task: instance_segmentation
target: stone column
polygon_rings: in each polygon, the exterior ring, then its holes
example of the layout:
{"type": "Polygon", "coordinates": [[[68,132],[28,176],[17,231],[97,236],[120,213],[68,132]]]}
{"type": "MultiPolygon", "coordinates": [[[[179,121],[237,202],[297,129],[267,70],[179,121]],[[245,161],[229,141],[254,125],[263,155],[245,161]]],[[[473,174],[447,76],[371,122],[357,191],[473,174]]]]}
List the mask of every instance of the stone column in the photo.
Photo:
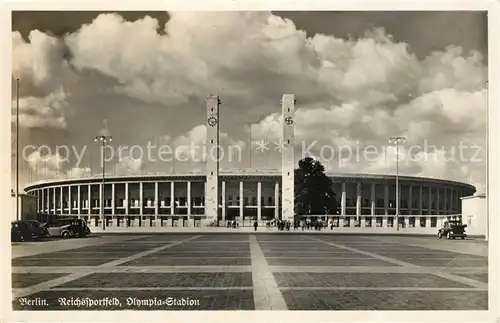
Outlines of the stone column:
{"type": "Polygon", "coordinates": [[[171,194],[170,205],[171,215],[173,216],[175,213],[175,191],[174,193],[175,186],[175,182],[173,181],[171,181],[171,194]]]}
{"type": "Polygon", "coordinates": [[[72,185],[68,185],[68,214],[73,214],[73,207],[72,190],[72,185]]]}
{"type": "Polygon", "coordinates": [[[358,182],[356,185],[356,216],[359,218],[361,215],[362,197],[361,195],[362,191],[361,182],[358,182]]]}
{"type": "Polygon", "coordinates": [[[221,186],[221,195],[222,202],[221,209],[221,217],[223,224],[224,225],[225,225],[226,217],[226,182],[224,181],[222,181],[221,186]]]}
{"type": "MultiPolygon", "coordinates": [[[[141,217],[144,213],[144,206],[143,185],[143,181],[139,182],[139,214],[141,217]]],[[[142,223],[142,220],[141,221],[142,223]]]]}
{"type": "Polygon", "coordinates": [[[90,221],[90,216],[92,212],[92,201],[91,188],[91,184],[88,184],[88,192],[87,196],[88,210],[89,219],[90,221]]]}
{"type": "Polygon", "coordinates": [[[39,190],[41,191],[41,213],[45,213],[45,190],[43,189],[39,190]]]}
{"type": "Polygon", "coordinates": [[[52,188],[53,192],[53,214],[57,214],[57,210],[56,195],[56,188],[54,187],[52,188]]]}
{"type": "Polygon", "coordinates": [[[373,183],[371,185],[371,215],[374,216],[376,215],[376,185],[377,184],[373,183]]]}
{"type": "Polygon", "coordinates": [[[160,205],[159,198],[159,183],[157,182],[155,182],[154,188],[155,192],[154,197],[155,216],[157,216],[159,213],[159,203],[160,205]]]}
{"type": "Polygon", "coordinates": [[[102,221],[105,221],[105,217],[104,217],[105,211],[105,203],[104,187],[102,181],[99,185],[99,205],[98,203],[99,209],[99,216],[102,217],[102,221]],[[102,206],[102,213],[104,213],[104,214],[101,214],[101,204],[102,206]]]}
{"type": "Polygon", "coordinates": [[[387,217],[389,213],[389,187],[387,183],[386,183],[384,187],[384,213],[387,217]]]}
{"type": "Polygon", "coordinates": [[[341,196],[341,215],[344,216],[346,215],[346,184],[347,183],[343,182],[341,184],[342,195],[341,196]]]}
{"type": "Polygon", "coordinates": [[[244,190],[243,192],[244,185],[243,181],[240,181],[239,184],[239,189],[240,203],[239,207],[240,215],[240,221],[244,220],[243,219],[244,209],[244,205],[243,201],[244,197],[244,190]]]}
{"type": "Polygon", "coordinates": [[[125,194],[124,203],[124,214],[127,215],[129,214],[129,183],[127,182],[125,182],[125,191],[124,196],[125,194]]]}
{"type": "Polygon", "coordinates": [[[116,214],[116,190],[115,183],[112,183],[111,186],[111,214],[114,215],[116,214]]]}
{"type": "MultiPolygon", "coordinates": [[[[191,181],[189,180],[187,180],[187,213],[189,217],[191,214],[191,181]]],[[[216,204],[218,206],[219,201],[217,201],[216,204]]],[[[217,217],[216,218],[217,220],[217,217]]]]}
{"type": "Polygon", "coordinates": [[[260,180],[257,184],[257,220],[260,221],[262,217],[262,203],[261,199],[262,193],[262,184],[260,180]]]}
{"type": "Polygon", "coordinates": [[[77,186],[77,214],[80,215],[81,215],[81,186],[79,183],[77,186]]]}
{"type": "Polygon", "coordinates": [[[425,222],[426,220],[426,227],[429,228],[431,227],[431,216],[429,216],[431,215],[427,216],[425,222]]]}
{"type": "Polygon", "coordinates": [[[279,217],[279,181],[276,181],[275,184],[274,196],[275,210],[275,219],[278,219],[279,217]]]}
{"type": "Polygon", "coordinates": [[[64,214],[64,206],[63,208],[64,202],[64,186],[61,186],[60,189],[60,195],[59,199],[60,207],[60,214],[64,214]]]}

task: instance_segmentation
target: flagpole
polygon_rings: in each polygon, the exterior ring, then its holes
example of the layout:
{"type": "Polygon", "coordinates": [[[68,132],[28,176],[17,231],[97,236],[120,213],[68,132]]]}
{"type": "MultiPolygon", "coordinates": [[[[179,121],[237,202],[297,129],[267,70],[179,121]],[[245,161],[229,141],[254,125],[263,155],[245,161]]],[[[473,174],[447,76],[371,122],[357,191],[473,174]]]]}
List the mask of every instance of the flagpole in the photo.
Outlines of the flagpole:
{"type": "Polygon", "coordinates": [[[19,108],[20,86],[20,79],[16,77],[16,190],[15,194],[16,202],[16,220],[19,220],[19,108]]]}

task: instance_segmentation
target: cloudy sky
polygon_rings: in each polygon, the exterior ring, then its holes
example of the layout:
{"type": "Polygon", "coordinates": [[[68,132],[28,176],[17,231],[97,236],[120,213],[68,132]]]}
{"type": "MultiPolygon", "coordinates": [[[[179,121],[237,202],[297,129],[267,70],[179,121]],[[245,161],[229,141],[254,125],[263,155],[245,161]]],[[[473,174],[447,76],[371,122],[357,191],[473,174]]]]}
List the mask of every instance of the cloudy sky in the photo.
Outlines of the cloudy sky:
{"type": "Polygon", "coordinates": [[[387,143],[390,137],[403,136],[408,139],[400,149],[400,174],[473,182],[481,192],[485,183],[487,71],[487,18],[483,12],[117,12],[15,12],[13,16],[12,36],[13,50],[13,79],[20,77],[20,144],[26,148],[21,167],[23,185],[33,179],[76,176],[100,172],[100,151],[92,139],[99,134],[112,134],[114,154],[106,167],[114,174],[204,170],[201,149],[182,150],[178,161],[160,160],[157,147],[199,146],[205,141],[205,97],[210,94],[219,94],[222,102],[220,113],[221,144],[226,153],[221,168],[280,168],[280,155],[273,142],[280,138],[281,97],[285,93],[294,93],[298,104],[295,119],[297,160],[306,154],[321,159],[330,172],[395,173],[395,148],[387,143]],[[256,141],[268,142],[269,150],[259,151],[256,141]],[[236,148],[229,157],[232,144],[241,147],[241,161],[236,148]],[[118,146],[142,148],[124,150],[118,155],[118,146]],[[56,151],[57,145],[69,147],[71,151],[56,151]],[[254,142],[249,149],[250,135],[254,142]]]}

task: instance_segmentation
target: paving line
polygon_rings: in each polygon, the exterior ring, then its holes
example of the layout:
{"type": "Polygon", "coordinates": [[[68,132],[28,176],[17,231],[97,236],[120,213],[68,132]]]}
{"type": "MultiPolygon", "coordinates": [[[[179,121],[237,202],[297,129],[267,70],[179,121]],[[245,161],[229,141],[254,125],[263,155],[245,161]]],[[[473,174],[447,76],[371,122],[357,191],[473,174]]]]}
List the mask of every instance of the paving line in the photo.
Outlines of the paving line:
{"type": "MultiPolygon", "coordinates": [[[[486,257],[488,257],[487,250],[485,254],[483,251],[479,250],[469,249],[471,250],[460,250],[460,251],[455,248],[450,248],[450,245],[446,243],[451,241],[446,240],[441,243],[434,244],[434,243],[430,244],[428,240],[419,241],[414,238],[410,237],[410,239],[406,240],[404,243],[399,241],[395,241],[392,243],[414,247],[423,248],[439,251],[443,251],[447,252],[463,254],[468,254],[486,257]]],[[[374,240],[380,241],[381,237],[373,237],[374,240]]],[[[392,236],[388,238],[393,238],[392,236]]]]}
{"type": "Polygon", "coordinates": [[[445,267],[432,267],[414,266],[410,267],[400,266],[270,266],[270,269],[274,272],[285,272],[294,273],[298,272],[303,273],[376,273],[413,273],[432,274],[439,271],[455,274],[482,274],[487,273],[487,268],[477,267],[457,267],[453,268],[445,267]]]}
{"type": "Polygon", "coordinates": [[[18,261],[35,260],[39,260],[37,261],[44,260],[82,260],[109,259],[117,259],[118,257],[109,257],[104,256],[96,257],[74,257],[62,256],[60,257],[29,257],[25,259],[17,259],[18,261]]]}
{"type": "Polygon", "coordinates": [[[128,257],[121,258],[117,260],[101,265],[103,267],[118,266],[127,262],[141,258],[150,254],[156,253],[156,252],[171,248],[178,245],[189,242],[196,239],[201,237],[203,235],[198,235],[182,240],[178,241],[162,246],[141,252],[128,257]]]}
{"type": "Polygon", "coordinates": [[[390,291],[432,291],[455,292],[486,292],[489,290],[486,288],[450,288],[428,287],[346,287],[336,286],[334,287],[280,287],[280,290],[290,290],[294,291],[297,290],[301,290],[308,291],[306,290],[316,291],[320,290],[333,291],[390,291]]]}
{"type": "Polygon", "coordinates": [[[255,235],[250,235],[249,238],[252,260],[252,272],[253,292],[255,308],[257,310],[288,310],[286,303],[279,289],[273,274],[260,247],[255,235]]]}
{"type": "Polygon", "coordinates": [[[254,288],[251,286],[243,286],[213,287],[209,287],[205,286],[201,287],[195,287],[191,286],[189,287],[183,286],[181,287],[108,287],[110,288],[102,287],[85,287],[81,288],[77,287],[67,288],[61,287],[51,288],[50,291],[147,291],[152,290],[163,291],[214,291],[237,290],[251,290],[254,288]]]}
{"type": "Polygon", "coordinates": [[[318,260],[319,259],[338,260],[364,260],[371,259],[368,257],[285,257],[277,256],[279,257],[271,256],[266,256],[266,259],[295,259],[299,260],[306,259],[318,260]]]}
{"type": "MultiPolygon", "coordinates": [[[[376,259],[384,261],[402,266],[409,267],[423,267],[417,265],[384,256],[379,255],[374,253],[364,251],[334,243],[311,237],[307,237],[307,238],[333,246],[339,248],[366,255],[376,259]]],[[[450,280],[474,287],[480,289],[488,288],[488,284],[471,279],[456,275],[452,274],[440,270],[433,272],[431,274],[450,280]]]]}
{"type": "MultiPolygon", "coordinates": [[[[30,266],[12,267],[12,274],[65,273],[78,273],[82,272],[97,273],[180,273],[184,272],[189,273],[232,272],[252,272],[251,266],[238,265],[216,266],[218,265],[190,266],[175,265],[173,266],[122,266],[112,267],[82,266],[30,266]]],[[[411,267],[389,266],[279,266],[271,265],[269,267],[272,272],[286,272],[293,273],[298,272],[302,273],[306,272],[315,273],[416,273],[431,274],[437,272],[446,272],[458,275],[463,274],[488,274],[488,268],[482,267],[425,267],[421,266],[411,267]]]]}
{"type": "Polygon", "coordinates": [[[138,237],[125,236],[102,238],[90,236],[84,239],[72,240],[58,240],[46,241],[41,244],[38,242],[16,244],[18,245],[12,245],[11,259],[13,259],[55,252],[61,252],[76,251],[80,249],[93,248],[129,241],[132,239],[137,239],[138,237]],[[24,247],[32,245],[28,250],[24,247]]]}
{"type": "MultiPolygon", "coordinates": [[[[52,288],[84,277],[92,273],[92,271],[84,271],[86,272],[75,273],[40,283],[26,288],[18,289],[13,289],[13,298],[21,297],[25,297],[34,294],[43,290],[51,289],[52,288]]],[[[191,241],[200,237],[200,235],[193,237],[160,247],[149,250],[116,260],[94,267],[95,268],[107,268],[120,265],[129,261],[134,260],[155,252],[165,249],[169,248],[182,243],[191,241]]]]}
{"type": "MultiPolygon", "coordinates": [[[[211,256],[197,256],[196,259],[248,259],[251,257],[250,254],[247,256],[217,256],[219,257],[211,256]]],[[[193,259],[193,257],[177,256],[169,256],[168,259],[171,260],[171,259],[178,260],[193,259]]],[[[147,260],[156,259],[165,259],[165,257],[149,256],[145,258],[149,259],[147,260]]],[[[82,258],[85,259],[91,259],[89,258],[82,258]]],[[[102,258],[97,258],[100,259],[102,258]]]]}
{"type": "Polygon", "coordinates": [[[251,272],[252,270],[251,266],[240,266],[236,265],[220,266],[206,265],[208,266],[124,266],[108,267],[86,266],[66,266],[50,267],[46,266],[28,267],[12,267],[12,273],[19,274],[60,273],[102,273],[203,273],[236,272],[251,272]]]}

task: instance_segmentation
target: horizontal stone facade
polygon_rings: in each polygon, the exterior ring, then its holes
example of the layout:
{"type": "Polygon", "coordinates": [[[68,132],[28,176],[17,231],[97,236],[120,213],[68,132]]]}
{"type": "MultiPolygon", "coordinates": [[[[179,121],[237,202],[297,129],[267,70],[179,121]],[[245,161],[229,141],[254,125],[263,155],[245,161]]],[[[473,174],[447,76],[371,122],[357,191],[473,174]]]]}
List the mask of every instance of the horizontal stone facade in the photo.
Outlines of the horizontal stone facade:
{"type": "MultiPolygon", "coordinates": [[[[102,222],[100,201],[104,201],[104,212],[108,226],[204,226],[217,219],[205,217],[205,177],[198,175],[182,175],[178,176],[147,176],[132,178],[109,177],[105,179],[104,199],[102,195],[102,179],[84,179],[46,182],[33,185],[26,189],[27,193],[37,197],[37,213],[47,215],[75,216],[85,219],[90,225],[101,226],[102,222]]],[[[332,176],[334,191],[341,206],[339,214],[329,216],[323,220],[334,221],[335,227],[354,226],[387,227],[395,226],[396,204],[396,193],[395,178],[391,176],[337,176],[332,176]]],[[[260,174],[236,175],[220,176],[219,189],[219,212],[217,220],[221,221],[236,220],[243,225],[251,224],[255,220],[264,222],[281,217],[281,176],[260,174]]],[[[472,195],[475,191],[474,187],[462,183],[421,178],[400,178],[400,207],[399,218],[400,226],[417,227],[432,227],[438,218],[461,215],[460,197],[472,195]]]]}

